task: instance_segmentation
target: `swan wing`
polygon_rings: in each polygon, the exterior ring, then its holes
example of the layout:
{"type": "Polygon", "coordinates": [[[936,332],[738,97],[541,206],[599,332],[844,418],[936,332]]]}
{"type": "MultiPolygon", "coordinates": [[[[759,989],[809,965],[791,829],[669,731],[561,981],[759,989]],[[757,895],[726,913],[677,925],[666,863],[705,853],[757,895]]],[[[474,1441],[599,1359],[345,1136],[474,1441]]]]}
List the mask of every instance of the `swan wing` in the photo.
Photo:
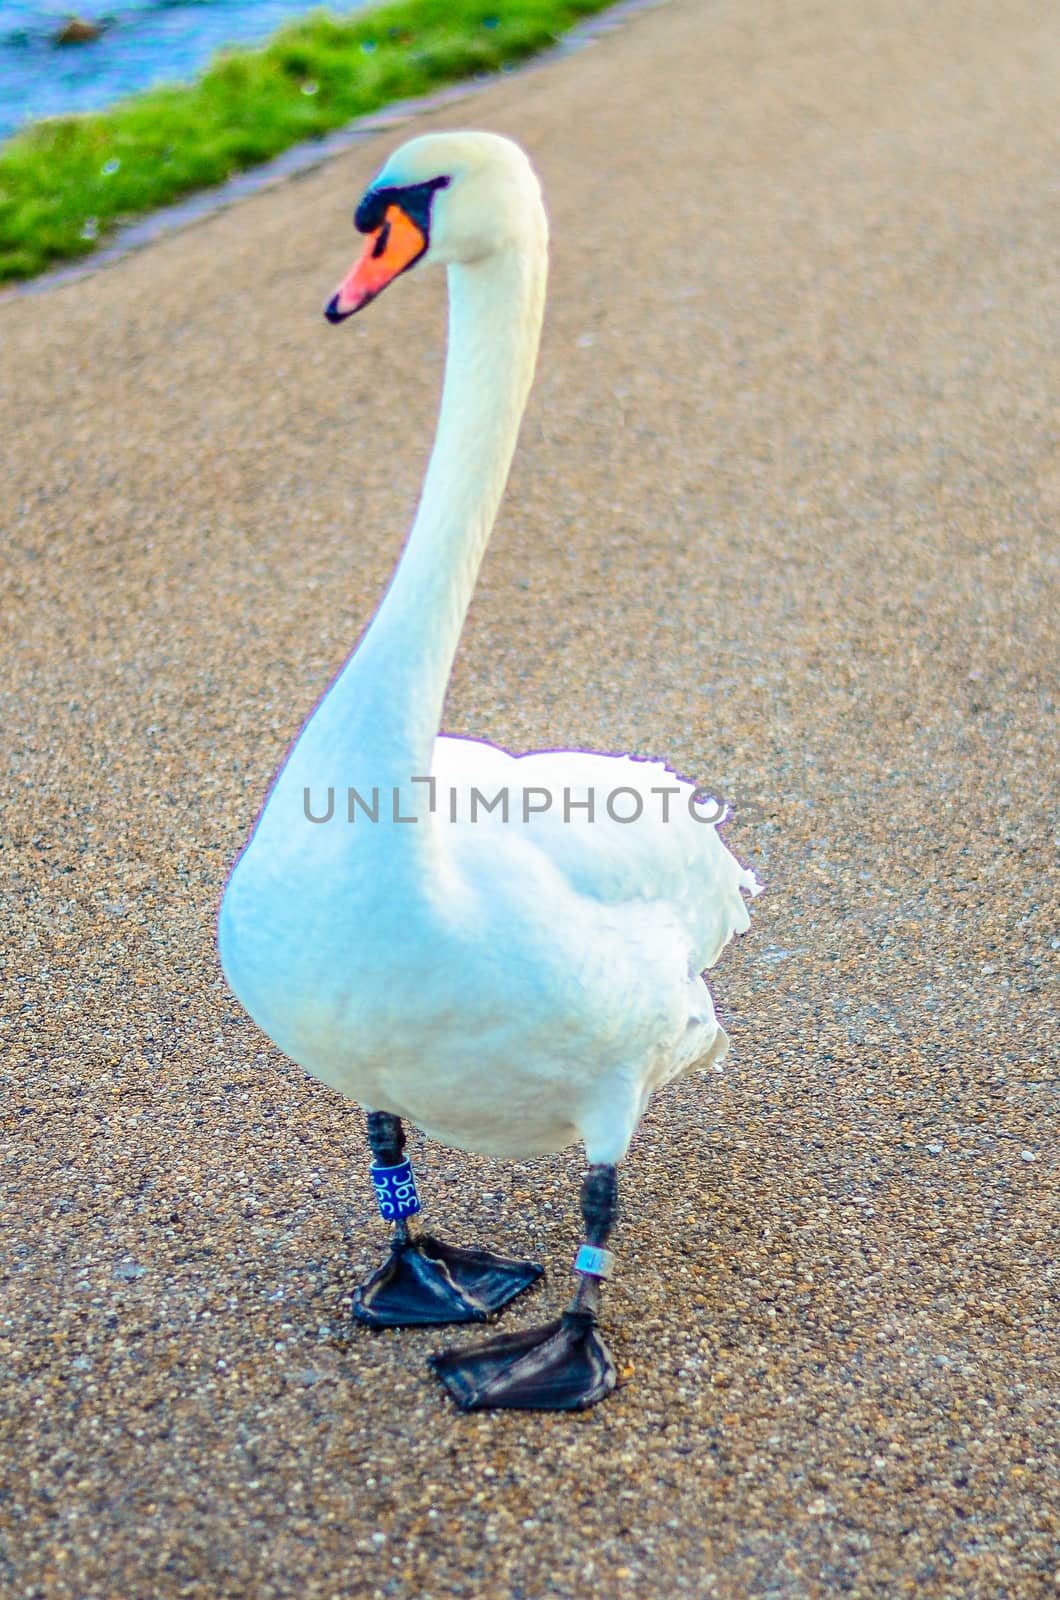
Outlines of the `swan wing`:
{"type": "Polygon", "coordinates": [[[455,859],[477,864],[488,836],[491,850],[500,847],[499,828],[542,853],[574,892],[603,906],[660,902],[670,908],[686,942],[689,974],[694,975],[713,965],[730,939],[750,926],[745,898],[760,891],[755,875],[732,855],[718,833],[717,822],[725,820],[722,807],[695,801],[696,787],[662,762],[574,750],[556,750],[516,756],[483,741],[442,736],[436,741],[432,769],[437,784],[436,810],[455,859]]]}

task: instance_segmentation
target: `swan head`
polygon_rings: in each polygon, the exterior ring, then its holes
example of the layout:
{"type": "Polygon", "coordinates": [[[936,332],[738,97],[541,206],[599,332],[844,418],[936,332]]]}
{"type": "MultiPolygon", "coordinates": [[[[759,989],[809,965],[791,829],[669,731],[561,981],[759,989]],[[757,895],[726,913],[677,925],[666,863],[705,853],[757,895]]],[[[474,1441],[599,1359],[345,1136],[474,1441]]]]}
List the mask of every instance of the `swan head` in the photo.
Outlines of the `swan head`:
{"type": "Polygon", "coordinates": [[[324,309],[329,322],[339,322],[368,304],[394,279],[421,261],[448,266],[474,265],[498,253],[539,241],[543,249],[548,233],[539,185],[528,158],[515,142],[483,131],[423,135],[406,143],[391,156],[355,208],[354,226],[367,237],[363,252],[324,309]]]}

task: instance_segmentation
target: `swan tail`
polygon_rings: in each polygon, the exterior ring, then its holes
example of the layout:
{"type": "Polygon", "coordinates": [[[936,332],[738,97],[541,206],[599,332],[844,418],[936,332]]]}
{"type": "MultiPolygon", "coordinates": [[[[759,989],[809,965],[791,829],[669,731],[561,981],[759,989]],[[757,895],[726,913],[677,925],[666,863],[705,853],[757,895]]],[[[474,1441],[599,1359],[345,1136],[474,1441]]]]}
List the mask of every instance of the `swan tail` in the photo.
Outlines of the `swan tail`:
{"type": "Polygon", "coordinates": [[[690,1074],[710,1070],[721,1071],[723,1062],[728,1052],[730,1041],[726,1031],[717,1020],[710,992],[702,978],[696,977],[690,985],[692,991],[689,1016],[684,1034],[675,1053],[667,1081],[672,1081],[690,1074]]]}

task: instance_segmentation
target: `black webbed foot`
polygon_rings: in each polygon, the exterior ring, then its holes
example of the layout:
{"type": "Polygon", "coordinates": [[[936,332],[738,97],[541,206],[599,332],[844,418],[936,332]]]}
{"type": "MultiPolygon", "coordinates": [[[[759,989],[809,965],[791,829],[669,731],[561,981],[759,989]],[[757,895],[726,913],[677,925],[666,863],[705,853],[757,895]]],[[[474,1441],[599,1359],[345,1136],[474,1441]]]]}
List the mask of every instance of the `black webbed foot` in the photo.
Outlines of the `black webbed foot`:
{"type": "Polygon", "coordinates": [[[610,1255],[604,1247],[617,1210],[617,1183],[614,1165],[598,1163],[589,1168],[582,1187],[582,1211],[587,1237],[573,1263],[580,1283],[566,1312],[558,1319],[538,1327],[498,1337],[463,1350],[448,1350],[431,1356],[431,1366],[459,1407],[466,1411],[491,1408],[581,1410],[602,1401],[617,1385],[616,1367],[596,1325],[601,1280],[610,1269],[610,1255]]]}
{"type": "Polygon", "coordinates": [[[449,1245],[425,1233],[414,1237],[395,1238],[389,1259],[355,1290],[352,1313],[358,1321],[377,1328],[474,1322],[483,1322],[539,1278],[543,1269],[535,1263],[449,1245]]]}
{"type": "Polygon", "coordinates": [[[465,1411],[490,1408],[582,1410],[605,1398],[616,1387],[616,1369],[591,1313],[569,1309],[563,1316],[543,1326],[501,1336],[463,1350],[450,1350],[433,1355],[429,1362],[458,1406],[465,1411]]]}

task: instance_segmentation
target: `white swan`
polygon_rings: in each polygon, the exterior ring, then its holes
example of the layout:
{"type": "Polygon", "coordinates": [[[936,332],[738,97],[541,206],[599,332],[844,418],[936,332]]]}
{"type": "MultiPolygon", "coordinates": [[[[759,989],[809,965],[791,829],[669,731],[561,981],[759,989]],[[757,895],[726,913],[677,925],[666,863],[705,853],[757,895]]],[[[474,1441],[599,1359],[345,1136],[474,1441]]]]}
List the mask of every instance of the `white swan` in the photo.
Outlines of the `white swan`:
{"type": "Polygon", "coordinates": [[[354,220],[368,237],[363,255],[327,306],[329,321],[343,320],[419,259],[448,267],[450,340],[438,431],[413,529],[390,586],[368,631],[304,726],[273,786],[224,893],[219,925],[220,956],[231,988],[263,1031],[298,1064],[367,1108],[380,1210],[396,1222],[391,1259],[357,1291],[356,1314],[376,1326],[483,1319],[536,1278],[540,1268],[410,1234],[406,1218],[419,1209],[399,1118],[454,1147],[519,1158],[558,1150],[583,1140],[590,1165],[582,1195],[587,1241],[577,1257],[578,1294],[560,1321],[433,1360],[459,1404],[571,1407],[591,1404],[614,1387],[614,1368],[595,1326],[600,1281],[611,1260],[603,1247],[617,1203],[615,1172],[654,1088],[723,1057],[728,1044],[700,973],[749,922],[742,892],[756,893],[755,877],[728,852],[692,787],[662,764],[571,750],[514,756],[486,743],[438,736],[443,698],[465,616],[509,468],[536,360],[547,274],[547,223],[535,173],[517,145],[488,133],[420,136],[396,151],[362,199],[354,220]]]}

